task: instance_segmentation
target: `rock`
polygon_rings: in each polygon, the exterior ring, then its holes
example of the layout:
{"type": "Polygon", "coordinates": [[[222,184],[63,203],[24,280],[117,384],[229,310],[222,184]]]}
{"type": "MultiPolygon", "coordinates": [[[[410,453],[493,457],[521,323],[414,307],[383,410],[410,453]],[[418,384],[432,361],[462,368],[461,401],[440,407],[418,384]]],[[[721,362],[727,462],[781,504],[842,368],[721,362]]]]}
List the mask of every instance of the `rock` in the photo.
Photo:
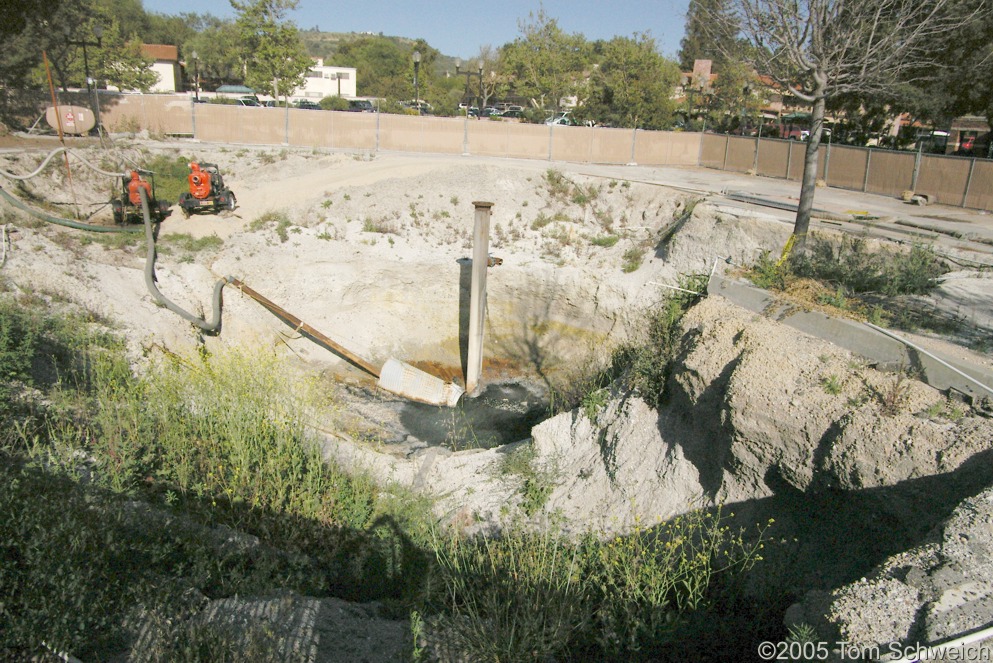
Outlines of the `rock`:
{"type": "Polygon", "coordinates": [[[835,590],[828,595],[823,592],[810,592],[788,612],[788,623],[807,623],[829,627],[834,632],[818,633],[830,638],[835,634],[862,647],[895,643],[909,646],[941,644],[993,623],[993,488],[989,488],[972,498],[964,500],[931,536],[934,540],[885,560],[865,578],[835,590]]]}

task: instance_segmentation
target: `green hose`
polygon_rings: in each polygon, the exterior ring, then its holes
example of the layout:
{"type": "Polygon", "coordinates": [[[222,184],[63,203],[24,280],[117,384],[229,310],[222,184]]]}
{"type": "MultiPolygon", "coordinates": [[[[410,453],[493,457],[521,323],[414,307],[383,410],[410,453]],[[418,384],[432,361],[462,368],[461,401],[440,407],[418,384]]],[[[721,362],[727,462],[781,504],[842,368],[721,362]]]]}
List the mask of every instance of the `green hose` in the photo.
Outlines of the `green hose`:
{"type": "Polygon", "coordinates": [[[129,226],[125,227],[113,226],[99,226],[75,221],[54,216],[32,209],[0,187],[0,195],[15,207],[31,215],[50,223],[81,230],[96,232],[143,232],[143,228],[138,226],[129,226]]]}

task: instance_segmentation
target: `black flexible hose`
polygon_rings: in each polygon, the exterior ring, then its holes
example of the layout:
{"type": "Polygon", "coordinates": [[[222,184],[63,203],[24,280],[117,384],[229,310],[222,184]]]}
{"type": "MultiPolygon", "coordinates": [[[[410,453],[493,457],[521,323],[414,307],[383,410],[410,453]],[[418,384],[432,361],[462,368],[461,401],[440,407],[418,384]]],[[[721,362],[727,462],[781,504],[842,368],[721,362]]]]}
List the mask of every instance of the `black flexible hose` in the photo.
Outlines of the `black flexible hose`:
{"type": "Polygon", "coordinates": [[[198,327],[205,332],[215,333],[220,330],[221,323],[222,291],[228,280],[220,279],[215,283],[212,301],[212,316],[210,321],[204,320],[184,310],[162,295],[155,284],[155,261],[156,257],[155,240],[146,192],[143,188],[139,187],[147,248],[144,274],[146,286],[155,301],[198,327]]]}

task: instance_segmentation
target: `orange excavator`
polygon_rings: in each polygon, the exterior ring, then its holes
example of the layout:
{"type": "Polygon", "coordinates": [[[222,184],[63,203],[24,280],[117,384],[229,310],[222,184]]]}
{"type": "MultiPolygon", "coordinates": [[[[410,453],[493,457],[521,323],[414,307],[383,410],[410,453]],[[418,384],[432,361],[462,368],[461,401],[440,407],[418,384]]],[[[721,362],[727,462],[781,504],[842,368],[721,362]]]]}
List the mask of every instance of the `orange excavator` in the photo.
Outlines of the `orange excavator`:
{"type": "Polygon", "coordinates": [[[189,217],[192,213],[203,212],[217,213],[223,210],[234,210],[236,205],[236,198],[233,192],[224,185],[223,179],[217,164],[193,162],[189,164],[190,172],[188,178],[189,192],[185,192],[180,195],[179,204],[185,217],[189,217]]]}
{"type": "Polygon", "coordinates": [[[151,178],[151,173],[146,171],[131,170],[122,179],[122,193],[120,198],[112,200],[111,203],[114,220],[117,224],[136,223],[143,223],[143,218],[141,204],[140,190],[144,189],[148,202],[150,219],[155,222],[161,222],[170,212],[168,203],[156,200],[154,182],[151,178]],[[149,176],[147,180],[143,175],[149,176]]]}

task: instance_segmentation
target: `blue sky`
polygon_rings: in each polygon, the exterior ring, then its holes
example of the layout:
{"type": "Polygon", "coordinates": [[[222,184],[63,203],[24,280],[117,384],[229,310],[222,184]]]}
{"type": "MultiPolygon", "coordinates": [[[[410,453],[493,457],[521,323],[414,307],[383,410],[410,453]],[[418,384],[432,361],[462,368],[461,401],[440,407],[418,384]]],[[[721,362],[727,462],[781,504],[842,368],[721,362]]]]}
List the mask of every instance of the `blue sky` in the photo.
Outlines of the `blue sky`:
{"type": "MultiPolygon", "coordinates": [[[[333,2],[325,0],[300,0],[297,8],[288,17],[302,29],[317,27],[324,32],[369,32],[411,38],[422,38],[446,55],[472,58],[484,45],[501,46],[519,36],[518,22],[542,7],[567,33],[580,33],[590,40],[632,35],[637,32],[650,32],[664,55],[675,56],[682,38],[688,0],[617,0],[594,2],[590,0],[546,0],[540,4],[535,0],[430,0],[419,2],[400,0],[333,2]]],[[[227,0],[205,3],[200,0],[142,0],[145,11],[170,15],[185,13],[209,13],[222,18],[234,17],[234,12],[227,0]]]]}

